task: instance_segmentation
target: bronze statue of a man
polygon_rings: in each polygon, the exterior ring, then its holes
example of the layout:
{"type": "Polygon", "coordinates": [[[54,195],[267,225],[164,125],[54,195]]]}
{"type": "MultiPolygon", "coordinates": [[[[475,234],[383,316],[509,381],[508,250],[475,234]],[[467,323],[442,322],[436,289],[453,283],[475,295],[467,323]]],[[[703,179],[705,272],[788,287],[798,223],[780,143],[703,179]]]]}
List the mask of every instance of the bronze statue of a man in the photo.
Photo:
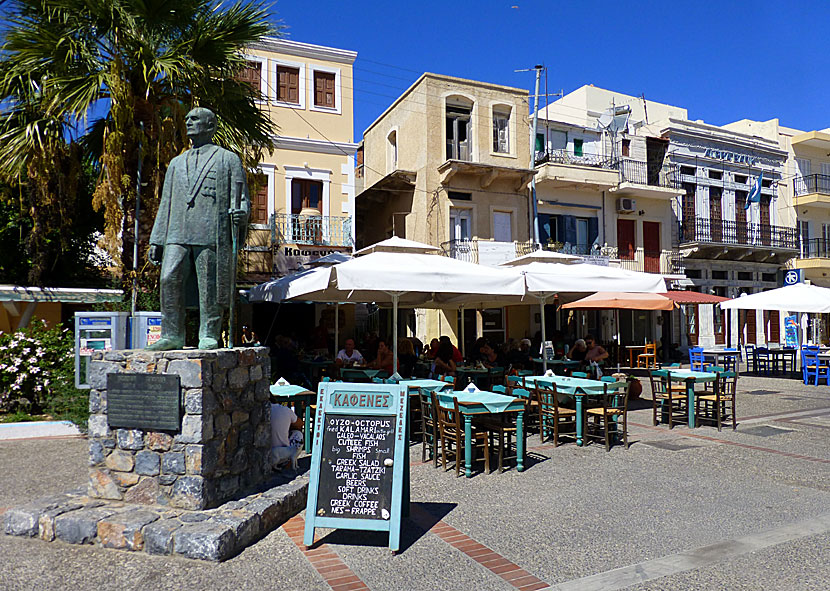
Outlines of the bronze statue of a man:
{"type": "Polygon", "coordinates": [[[239,229],[239,244],[243,243],[250,205],[245,174],[239,156],[210,142],[216,130],[216,115],[206,108],[195,108],[186,115],[186,130],[192,145],[190,150],[172,159],[165,176],[161,200],[150,239],[149,260],[155,265],[161,264],[160,282],[162,323],[160,340],[146,348],[153,350],[181,349],[185,343],[185,313],[187,286],[195,273],[200,319],[198,347],[203,350],[221,347],[221,322],[224,309],[228,307],[231,296],[231,275],[237,253],[233,251],[231,224],[236,224],[239,229]],[[241,191],[240,206],[234,207],[234,191],[241,191]]]}

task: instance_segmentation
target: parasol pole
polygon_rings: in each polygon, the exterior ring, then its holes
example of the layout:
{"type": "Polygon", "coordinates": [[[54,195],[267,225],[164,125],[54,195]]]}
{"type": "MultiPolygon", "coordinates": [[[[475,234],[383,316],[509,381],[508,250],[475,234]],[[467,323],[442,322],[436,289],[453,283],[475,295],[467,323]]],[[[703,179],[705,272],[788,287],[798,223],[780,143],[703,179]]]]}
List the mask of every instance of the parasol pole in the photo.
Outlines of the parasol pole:
{"type": "MultiPolygon", "coordinates": [[[[239,241],[239,226],[234,222],[232,214],[231,215],[232,248],[231,272],[230,285],[229,320],[228,342],[230,348],[234,348],[235,344],[236,312],[236,285],[237,265],[239,241]]],[[[234,211],[241,209],[241,201],[243,182],[245,182],[241,180],[236,181],[234,199],[234,211]]]]}
{"type": "Polygon", "coordinates": [[[543,296],[538,298],[539,299],[541,327],[542,343],[542,347],[543,373],[547,373],[547,359],[544,345],[546,341],[546,333],[544,308],[547,297],[543,296]]]}
{"type": "Polygon", "coordinates": [[[334,352],[335,358],[339,351],[339,301],[335,305],[335,343],[334,352]]]}
{"type": "Polygon", "coordinates": [[[460,340],[462,357],[466,357],[465,346],[465,331],[464,310],[464,306],[462,303],[459,308],[460,308],[460,314],[461,318],[460,321],[461,326],[460,327],[460,334],[461,338],[460,340]]]}

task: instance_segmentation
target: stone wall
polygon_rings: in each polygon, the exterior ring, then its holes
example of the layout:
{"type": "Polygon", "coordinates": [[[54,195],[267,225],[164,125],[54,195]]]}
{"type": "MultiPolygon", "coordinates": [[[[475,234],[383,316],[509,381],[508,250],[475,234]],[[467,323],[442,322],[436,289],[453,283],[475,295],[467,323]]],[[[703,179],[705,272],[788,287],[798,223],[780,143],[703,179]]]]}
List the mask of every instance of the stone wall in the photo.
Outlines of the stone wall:
{"type": "Polygon", "coordinates": [[[89,367],[90,399],[89,438],[90,496],[133,503],[168,505],[184,509],[202,509],[214,507],[260,484],[269,475],[270,427],[269,387],[270,361],[267,347],[209,350],[154,352],[138,350],[95,352],[89,367]],[[181,376],[182,415],[180,431],[175,432],[148,431],[137,429],[111,429],[107,421],[107,374],[121,372],[172,374],[181,376]]]}

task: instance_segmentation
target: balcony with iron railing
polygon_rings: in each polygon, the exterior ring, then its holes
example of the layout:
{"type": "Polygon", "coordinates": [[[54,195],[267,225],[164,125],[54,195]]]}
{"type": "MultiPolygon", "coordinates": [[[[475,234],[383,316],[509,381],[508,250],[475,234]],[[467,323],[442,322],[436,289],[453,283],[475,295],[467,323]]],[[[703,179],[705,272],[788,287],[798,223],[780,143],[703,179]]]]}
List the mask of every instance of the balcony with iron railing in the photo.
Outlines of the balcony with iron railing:
{"type": "Polygon", "coordinates": [[[576,153],[566,150],[550,150],[535,153],[535,161],[537,170],[536,181],[538,186],[546,186],[553,189],[560,188],[581,188],[593,190],[607,190],[617,186],[619,182],[619,176],[617,172],[617,163],[600,155],[576,153]]]}
{"type": "Polygon", "coordinates": [[[680,223],[679,235],[681,243],[688,243],[709,244],[717,246],[731,246],[761,248],[797,251],[799,247],[799,241],[796,228],[729,220],[715,220],[704,218],[696,218],[692,221],[684,221],[680,223]]]}
{"type": "Polygon", "coordinates": [[[274,213],[271,217],[271,235],[273,244],[292,244],[340,247],[352,247],[352,231],[351,216],[326,216],[274,213]]]}
{"type": "Polygon", "coordinates": [[[812,239],[802,239],[800,251],[798,257],[792,260],[792,266],[797,269],[812,269],[821,271],[823,273],[830,271],[830,239],[822,238],[814,238],[812,239]]]}
{"type": "Polygon", "coordinates": [[[619,248],[605,249],[621,268],[636,271],[650,273],[657,273],[665,275],[679,275],[684,273],[685,268],[682,257],[677,249],[665,250],[647,250],[641,247],[632,249],[626,248],[619,248]]]}
{"type": "Polygon", "coordinates": [[[638,161],[629,159],[622,159],[619,163],[620,183],[660,188],[665,189],[681,189],[679,167],[673,165],[660,168],[650,167],[647,162],[638,161]]]}
{"type": "Polygon", "coordinates": [[[816,174],[810,174],[812,175],[800,176],[793,179],[793,205],[796,207],[814,205],[825,207],[830,206],[830,175],[816,174]]]}

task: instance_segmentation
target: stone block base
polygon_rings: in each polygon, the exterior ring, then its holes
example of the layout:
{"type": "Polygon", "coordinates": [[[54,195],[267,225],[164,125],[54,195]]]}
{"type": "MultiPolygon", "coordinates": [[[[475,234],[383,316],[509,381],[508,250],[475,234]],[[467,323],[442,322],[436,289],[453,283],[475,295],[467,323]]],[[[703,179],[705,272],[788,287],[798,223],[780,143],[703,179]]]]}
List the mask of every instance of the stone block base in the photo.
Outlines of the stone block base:
{"type": "Polygon", "coordinates": [[[270,450],[270,415],[269,394],[270,360],[266,347],[244,347],[233,349],[154,352],[142,350],[95,352],[90,362],[89,475],[88,496],[131,503],[156,504],[190,510],[214,507],[265,480],[270,472],[268,457],[270,450]],[[167,432],[142,429],[113,428],[108,421],[107,374],[140,373],[175,375],[180,378],[182,415],[179,430],[167,432]]]}
{"type": "Polygon", "coordinates": [[[268,489],[208,510],[190,511],[155,505],[138,505],[112,500],[104,500],[86,496],[83,489],[39,499],[22,506],[9,508],[3,515],[4,532],[8,535],[38,537],[46,541],[58,540],[72,544],[92,544],[108,548],[145,552],[158,555],[177,555],[187,558],[215,561],[226,560],[265,536],[305,508],[308,488],[308,475],[292,477],[276,474],[268,483],[268,489]]]}

